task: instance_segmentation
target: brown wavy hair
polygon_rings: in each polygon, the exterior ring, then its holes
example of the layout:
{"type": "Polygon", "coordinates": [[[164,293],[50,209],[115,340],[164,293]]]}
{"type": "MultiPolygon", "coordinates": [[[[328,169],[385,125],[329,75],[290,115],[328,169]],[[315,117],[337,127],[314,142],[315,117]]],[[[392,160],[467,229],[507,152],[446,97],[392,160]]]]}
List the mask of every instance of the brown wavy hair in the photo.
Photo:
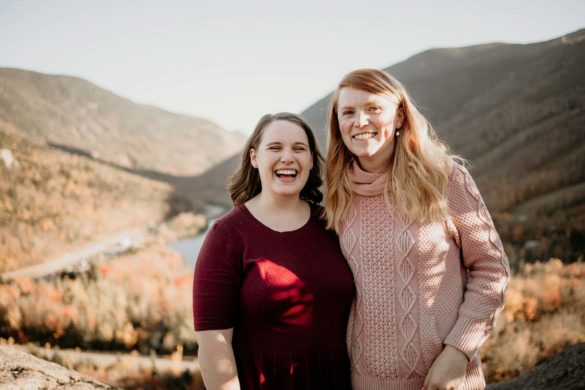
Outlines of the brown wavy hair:
{"type": "Polygon", "coordinates": [[[343,88],[352,88],[378,95],[393,96],[398,102],[397,109],[402,111],[404,118],[399,137],[394,138],[396,143],[388,170],[384,194],[389,207],[389,199],[388,195],[392,194],[399,209],[412,220],[421,222],[445,220],[449,216],[446,193],[453,162],[456,157],[449,153],[445,144],[439,140],[431,125],[418,110],[400,82],[386,72],[374,69],[358,69],[347,74],[341,81],[331,98],[329,114],[329,138],[326,162],[326,193],[325,210],[328,226],[338,232],[341,220],[349,208],[353,194],[349,174],[349,170],[353,161],[357,159],[344,144],[340,131],[338,116],[338,106],[339,91],[343,88]]]}
{"type": "Polygon", "coordinates": [[[319,204],[323,199],[323,195],[319,188],[323,182],[321,176],[321,170],[323,158],[319,151],[313,131],[308,123],[296,114],[285,112],[274,114],[267,114],[262,117],[258,123],[254,131],[249,138],[245,147],[241,155],[241,161],[240,166],[236,172],[231,178],[228,188],[233,203],[237,206],[243,204],[257,195],[261,192],[262,188],[259,174],[257,169],[252,166],[250,158],[250,149],[256,149],[257,150],[261,142],[264,129],[273,122],[281,120],[295,124],[302,128],[306,134],[309,144],[309,148],[313,161],[313,166],[309,173],[307,182],[300,193],[300,198],[312,203],[319,204]]]}

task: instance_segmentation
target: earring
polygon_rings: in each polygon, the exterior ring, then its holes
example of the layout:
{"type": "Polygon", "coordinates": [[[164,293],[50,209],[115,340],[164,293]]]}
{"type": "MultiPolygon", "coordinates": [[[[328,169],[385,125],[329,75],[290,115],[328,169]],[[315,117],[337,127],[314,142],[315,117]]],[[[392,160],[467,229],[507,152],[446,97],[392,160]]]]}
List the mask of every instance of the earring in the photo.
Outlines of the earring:
{"type": "Polygon", "coordinates": [[[395,132],[395,136],[398,137],[399,137],[400,133],[399,129],[398,128],[395,132]]]}

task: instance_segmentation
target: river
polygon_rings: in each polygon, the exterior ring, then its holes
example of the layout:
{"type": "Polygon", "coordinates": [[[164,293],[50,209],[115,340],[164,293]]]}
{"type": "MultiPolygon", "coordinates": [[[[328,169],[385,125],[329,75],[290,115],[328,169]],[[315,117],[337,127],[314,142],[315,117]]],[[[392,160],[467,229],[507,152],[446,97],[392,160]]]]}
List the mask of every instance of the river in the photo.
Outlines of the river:
{"type": "Polygon", "coordinates": [[[208,205],[206,209],[206,216],[209,220],[208,229],[196,236],[184,238],[168,244],[169,247],[179,252],[191,269],[194,269],[195,263],[208,230],[219,216],[221,216],[226,210],[220,206],[212,205],[208,205]]]}

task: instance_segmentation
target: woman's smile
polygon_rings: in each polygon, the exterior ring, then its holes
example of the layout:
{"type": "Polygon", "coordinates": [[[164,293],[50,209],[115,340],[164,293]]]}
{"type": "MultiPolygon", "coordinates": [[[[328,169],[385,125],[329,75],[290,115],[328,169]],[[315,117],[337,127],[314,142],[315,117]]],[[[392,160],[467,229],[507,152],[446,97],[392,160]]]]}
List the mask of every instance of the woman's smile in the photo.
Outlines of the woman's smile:
{"type": "Polygon", "coordinates": [[[297,177],[297,173],[298,173],[296,169],[279,169],[275,171],[275,174],[280,181],[287,183],[294,182],[297,177]]]}
{"type": "Polygon", "coordinates": [[[250,155],[253,166],[258,169],[263,193],[277,196],[298,197],[301,191],[307,182],[313,163],[307,136],[302,127],[287,121],[279,120],[271,123],[264,130],[261,143],[256,150],[252,149],[250,155]]]}
{"type": "Polygon", "coordinates": [[[364,132],[360,133],[352,135],[352,138],[355,140],[367,140],[371,139],[375,137],[377,133],[375,132],[364,132]]]}
{"type": "Polygon", "coordinates": [[[387,165],[394,149],[395,129],[401,126],[403,118],[402,112],[397,109],[397,102],[395,98],[385,95],[379,95],[348,87],[340,90],[338,100],[338,110],[337,114],[341,135],[345,144],[351,153],[358,158],[361,166],[376,169],[387,165]]]}

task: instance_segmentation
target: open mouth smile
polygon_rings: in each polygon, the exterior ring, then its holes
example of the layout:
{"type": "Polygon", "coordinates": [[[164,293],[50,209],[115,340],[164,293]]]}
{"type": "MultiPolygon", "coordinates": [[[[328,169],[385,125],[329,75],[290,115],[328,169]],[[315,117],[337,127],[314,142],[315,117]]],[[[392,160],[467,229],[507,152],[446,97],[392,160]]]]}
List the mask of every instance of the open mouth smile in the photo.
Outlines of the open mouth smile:
{"type": "Polygon", "coordinates": [[[279,169],[275,171],[276,176],[280,178],[296,178],[297,175],[297,171],[294,169],[279,169]]]}
{"type": "Polygon", "coordinates": [[[357,134],[356,134],[352,136],[352,139],[357,140],[366,140],[371,139],[375,137],[377,133],[375,132],[365,132],[357,134]]]}

